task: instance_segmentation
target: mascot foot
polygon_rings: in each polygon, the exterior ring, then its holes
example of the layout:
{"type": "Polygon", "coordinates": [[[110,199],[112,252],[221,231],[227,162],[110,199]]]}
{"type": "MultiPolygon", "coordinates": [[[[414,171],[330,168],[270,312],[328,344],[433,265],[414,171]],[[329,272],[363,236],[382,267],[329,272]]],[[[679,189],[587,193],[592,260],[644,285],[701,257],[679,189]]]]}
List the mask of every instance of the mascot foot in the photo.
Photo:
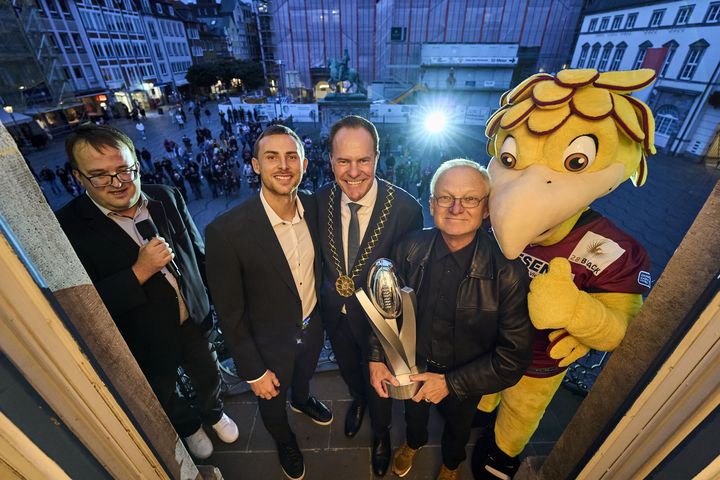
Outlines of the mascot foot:
{"type": "Polygon", "coordinates": [[[492,438],[478,438],[472,457],[472,470],[475,480],[511,480],[519,468],[520,462],[519,457],[510,457],[499,449],[492,438]]]}

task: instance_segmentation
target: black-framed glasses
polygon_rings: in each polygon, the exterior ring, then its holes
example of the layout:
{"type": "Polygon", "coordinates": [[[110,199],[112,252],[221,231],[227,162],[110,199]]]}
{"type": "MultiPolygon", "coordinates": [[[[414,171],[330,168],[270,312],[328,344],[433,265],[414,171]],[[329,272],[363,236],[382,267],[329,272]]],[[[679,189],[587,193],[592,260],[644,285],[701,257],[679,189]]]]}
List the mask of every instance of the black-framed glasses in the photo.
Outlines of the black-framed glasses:
{"type": "Polygon", "coordinates": [[[455,197],[447,195],[441,196],[432,196],[438,206],[444,208],[452,208],[459,200],[461,207],[470,209],[478,207],[488,196],[488,195],[481,197],[470,196],[464,197],[455,197]]]}
{"type": "Polygon", "coordinates": [[[78,169],[76,169],[82,176],[89,180],[92,186],[98,188],[109,186],[113,184],[116,177],[121,184],[135,181],[138,177],[139,171],[138,164],[136,163],[129,168],[123,169],[112,174],[103,174],[91,176],[86,175],[78,169]]]}

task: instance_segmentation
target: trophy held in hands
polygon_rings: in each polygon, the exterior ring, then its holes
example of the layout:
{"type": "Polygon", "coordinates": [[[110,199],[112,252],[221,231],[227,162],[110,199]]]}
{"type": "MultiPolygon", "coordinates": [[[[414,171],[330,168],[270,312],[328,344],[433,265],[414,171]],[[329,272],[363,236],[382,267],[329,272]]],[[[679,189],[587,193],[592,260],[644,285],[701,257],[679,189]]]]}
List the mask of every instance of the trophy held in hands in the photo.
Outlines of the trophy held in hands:
{"type": "Polygon", "coordinates": [[[358,289],[355,294],[368,317],[372,328],[382,346],[389,368],[401,385],[397,386],[384,382],[391,398],[402,400],[411,399],[420,387],[420,383],[411,381],[409,376],[421,373],[416,364],[416,332],[415,295],[413,289],[406,287],[400,289],[392,262],[384,257],[375,261],[368,274],[367,287],[369,297],[362,289],[358,289]],[[402,313],[402,323],[399,329],[397,319],[402,313]]]}

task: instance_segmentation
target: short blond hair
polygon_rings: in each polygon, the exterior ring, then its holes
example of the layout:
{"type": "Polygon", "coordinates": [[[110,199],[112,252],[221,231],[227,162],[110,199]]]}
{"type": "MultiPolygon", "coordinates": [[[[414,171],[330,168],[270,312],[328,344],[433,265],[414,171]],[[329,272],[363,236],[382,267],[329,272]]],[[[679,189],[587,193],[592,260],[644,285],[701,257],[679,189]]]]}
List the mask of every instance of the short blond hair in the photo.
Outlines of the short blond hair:
{"type": "Polygon", "coordinates": [[[435,172],[430,183],[430,191],[433,196],[435,195],[435,187],[437,182],[442,175],[455,168],[465,167],[477,170],[481,175],[487,191],[489,195],[491,186],[490,181],[490,177],[486,168],[478,163],[468,159],[459,158],[455,159],[449,160],[441,164],[435,172]]]}

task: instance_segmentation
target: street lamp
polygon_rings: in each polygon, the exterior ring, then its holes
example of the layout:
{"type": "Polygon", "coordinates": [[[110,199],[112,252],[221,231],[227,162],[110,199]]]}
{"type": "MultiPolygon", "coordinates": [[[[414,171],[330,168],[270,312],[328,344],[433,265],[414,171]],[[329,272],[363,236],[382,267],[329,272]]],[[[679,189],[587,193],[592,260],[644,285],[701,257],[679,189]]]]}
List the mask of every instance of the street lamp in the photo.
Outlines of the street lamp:
{"type": "Polygon", "coordinates": [[[276,60],[276,63],[279,67],[279,83],[280,89],[279,93],[280,95],[284,95],[286,94],[285,90],[286,88],[285,79],[283,76],[283,61],[281,60],[276,60]]]}

